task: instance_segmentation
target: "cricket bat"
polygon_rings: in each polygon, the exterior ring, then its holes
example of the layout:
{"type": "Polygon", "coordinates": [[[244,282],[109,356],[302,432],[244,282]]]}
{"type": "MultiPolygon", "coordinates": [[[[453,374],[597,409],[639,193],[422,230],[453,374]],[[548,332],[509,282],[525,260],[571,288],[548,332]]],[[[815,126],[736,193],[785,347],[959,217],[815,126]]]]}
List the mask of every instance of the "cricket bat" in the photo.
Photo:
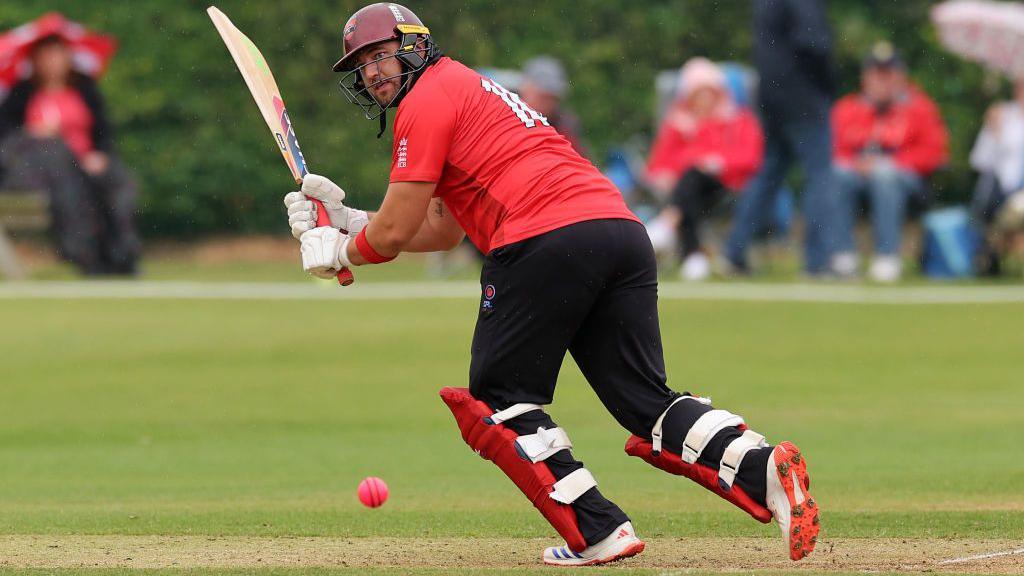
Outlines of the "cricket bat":
{"type": "MultiPolygon", "coordinates": [[[[278,87],[266,60],[252,41],[234,26],[227,16],[214,6],[210,6],[207,11],[246,83],[266,123],[274,136],[280,151],[296,183],[300,185],[308,170],[278,87]]],[[[320,201],[306,196],[317,205],[317,227],[331,225],[326,209],[320,201]]],[[[337,275],[340,284],[346,286],[354,283],[354,278],[349,268],[342,268],[337,275]]]]}

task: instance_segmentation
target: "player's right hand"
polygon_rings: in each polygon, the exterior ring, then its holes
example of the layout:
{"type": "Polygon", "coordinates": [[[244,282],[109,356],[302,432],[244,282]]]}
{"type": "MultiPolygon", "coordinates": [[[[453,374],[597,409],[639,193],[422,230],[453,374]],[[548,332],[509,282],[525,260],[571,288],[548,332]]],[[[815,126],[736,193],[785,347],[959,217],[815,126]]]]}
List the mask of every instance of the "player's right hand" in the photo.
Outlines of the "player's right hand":
{"type": "Polygon", "coordinates": [[[304,270],[321,279],[331,279],[344,267],[351,265],[346,254],[347,246],[353,237],[342,234],[339,230],[332,227],[325,226],[315,228],[303,234],[300,240],[301,244],[300,251],[304,270]]]}
{"type": "Polygon", "coordinates": [[[317,207],[307,196],[315,198],[323,203],[332,226],[353,235],[361,231],[368,222],[367,212],[345,206],[343,202],[345,195],[345,191],[328,179],[319,175],[309,174],[304,177],[301,191],[291,192],[284,197],[284,203],[287,208],[292,236],[298,239],[306,232],[317,227],[317,207]]]}

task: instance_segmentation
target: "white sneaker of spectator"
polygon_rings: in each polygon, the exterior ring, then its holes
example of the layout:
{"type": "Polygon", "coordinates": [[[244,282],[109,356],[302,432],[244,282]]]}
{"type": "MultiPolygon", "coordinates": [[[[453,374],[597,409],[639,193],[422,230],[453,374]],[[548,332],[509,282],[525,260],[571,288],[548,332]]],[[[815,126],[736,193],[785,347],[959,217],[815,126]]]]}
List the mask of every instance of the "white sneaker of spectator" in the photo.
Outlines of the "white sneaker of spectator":
{"type": "Polygon", "coordinates": [[[842,252],[833,256],[832,261],[832,269],[835,274],[842,278],[853,278],[857,276],[860,264],[858,255],[853,252],[842,252]]]}
{"type": "Polygon", "coordinates": [[[902,264],[899,256],[876,256],[873,261],[869,271],[869,276],[873,281],[881,283],[893,283],[900,280],[902,273],[902,264]]]}
{"type": "Polygon", "coordinates": [[[711,263],[707,256],[701,252],[695,252],[684,260],[681,269],[681,277],[683,280],[695,282],[706,280],[711,275],[711,263]]]}
{"type": "Polygon", "coordinates": [[[646,229],[656,254],[661,254],[670,253],[675,249],[677,242],[677,234],[675,229],[665,218],[657,217],[646,224],[646,229]]]}

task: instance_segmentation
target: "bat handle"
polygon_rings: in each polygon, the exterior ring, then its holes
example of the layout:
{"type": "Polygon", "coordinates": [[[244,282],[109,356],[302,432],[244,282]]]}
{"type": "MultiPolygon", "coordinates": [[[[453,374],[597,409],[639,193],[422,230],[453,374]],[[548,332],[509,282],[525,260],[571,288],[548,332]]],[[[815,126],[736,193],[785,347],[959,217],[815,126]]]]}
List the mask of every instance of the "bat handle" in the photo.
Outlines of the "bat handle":
{"type": "MultiPolygon", "coordinates": [[[[307,196],[307,199],[311,200],[315,205],[317,209],[317,227],[328,226],[332,225],[328,217],[326,209],[320,200],[307,196]]],[[[344,286],[348,286],[354,283],[354,275],[347,267],[343,267],[337,274],[337,278],[340,285],[344,286]]]]}

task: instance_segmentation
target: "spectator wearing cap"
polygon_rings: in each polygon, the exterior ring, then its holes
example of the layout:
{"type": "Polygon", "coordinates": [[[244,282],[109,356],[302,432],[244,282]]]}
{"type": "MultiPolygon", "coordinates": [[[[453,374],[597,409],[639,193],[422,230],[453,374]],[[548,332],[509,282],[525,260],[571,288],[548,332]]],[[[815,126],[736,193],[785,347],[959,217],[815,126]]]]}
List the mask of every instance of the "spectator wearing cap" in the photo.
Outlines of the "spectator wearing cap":
{"type": "Polygon", "coordinates": [[[771,218],[777,194],[794,163],[800,164],[806,177],[802,201],[804,221],[804,271],[811,277],[829,274],[832,235],[830,219],[835,212],[829,113],[834,93],[835,79],[831,58],[832,35],[826,16],[826,0],[760,0],[754,4],[755,44],[754,58],[759,77],[758,102],[765,138],[764,164],[739,199],[725,253],[726,269],[741,273],[748,273],[747,249],[756,231],[763,229],[766,221],[771,218]]]}
{"type": "Polygon", "coordinates": [[[545,117],[554,129],[569,140],[575,150],[582,156],[587,157],[587,151],[582,142],[580,124],[577,118],[563,103],[568,92],[569,86],[564,68],[559,60],[549,56],[538,56],[527,61],[524,66],[522,79],[519,88],[519,95],[526,104],[545,117]]]}
{"type": "Polygon", "coordinates": [[[703,220],[728,194],[738,194],[761,165],[763,150],[763,136],[756,117],[749,110],[736,105],[726,84],[725,75],[719,67],[707,59],[699,57],[688,61],[681,70],[678,91],[662,122],[648,162],[647,177],[652,188],[668,199],[668,204],[650,224],[648,230],[656,249],[666,249],[680,239],[678,247],[683,259],[681,274],[685,280],[703,280],[710,275],[710,262],[702,246],[700,231],[703,220]]]}
{"type": "Polygon", "coordinates": [[[856,275],[858,260],[853,229],[859,207],[867,200],[874,236],[875,255],[868,275],[878,282],[894,282],[902,276],[900,252],[906,206],[910,197],[921,193],[925,179],[948,160],[948,136],[938,108],[933,101],[909,80],[904,62],[890,43],[875,44],[863,61],[860,92],[844,96],[833,109],[834,153],[839,210],[836,219],[836,254],[832,263],[836,272],[844,276],[856,275]]]}

